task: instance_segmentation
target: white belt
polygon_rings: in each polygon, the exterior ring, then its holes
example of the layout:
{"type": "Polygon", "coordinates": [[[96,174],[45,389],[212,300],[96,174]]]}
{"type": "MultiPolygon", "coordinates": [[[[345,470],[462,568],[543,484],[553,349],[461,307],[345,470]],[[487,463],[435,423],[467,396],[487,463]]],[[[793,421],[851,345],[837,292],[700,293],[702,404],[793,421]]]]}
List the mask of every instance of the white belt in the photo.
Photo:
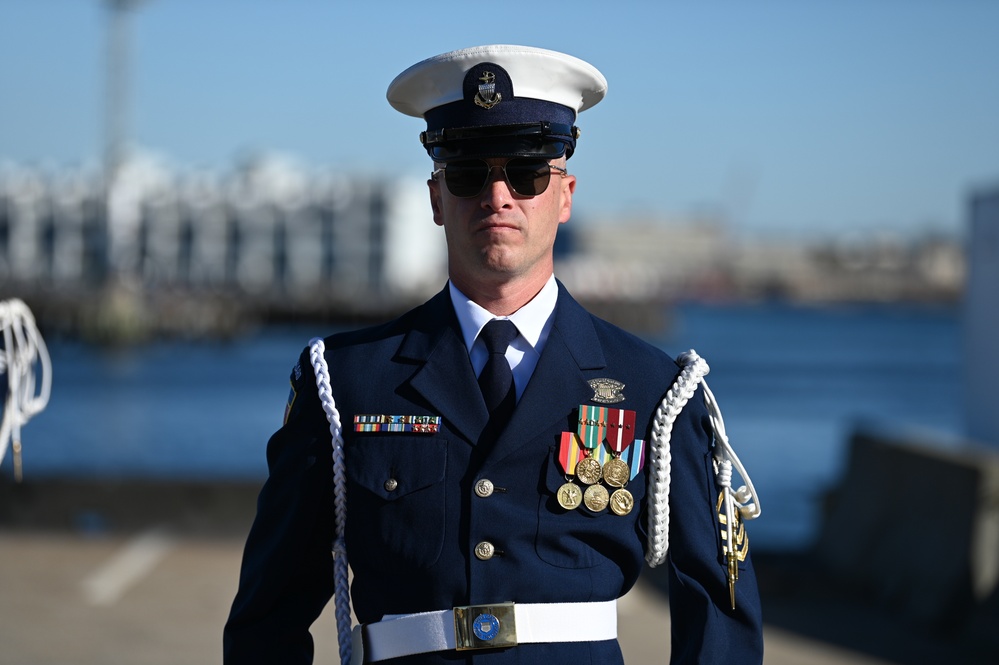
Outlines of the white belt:
{"type": "Polygon", "coordinates": [[[354,663],[373,662],[428,652],[506,647],[527,643],[596,641],[617,639],[616,600],[601,602],[530,604],[503,603],[462,607],[446,610],[388,617],[378,622],[356,627],[354,631],[354,663]]]}

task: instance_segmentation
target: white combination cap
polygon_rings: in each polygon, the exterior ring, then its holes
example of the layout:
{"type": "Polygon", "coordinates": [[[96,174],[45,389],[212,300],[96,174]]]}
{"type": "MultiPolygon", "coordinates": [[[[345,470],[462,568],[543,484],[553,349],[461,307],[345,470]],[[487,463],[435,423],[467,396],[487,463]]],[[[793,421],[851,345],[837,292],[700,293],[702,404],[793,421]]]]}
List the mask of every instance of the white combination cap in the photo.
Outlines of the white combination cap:
{"type": "Polygon", "coordinates": [[[401,113],[426,119],[428,129],[421,134],[421,140],[431,156],[440,161],[461,157],[540,155],[552,157],[572,154],[579,131],[574,124],[578,113],[597,104],[606,94],[607,82],[603,75],[589,63],[564,53],[532,47],[511,45],[487,45],[453,51],[429,58],[405,70],[392,81],[387,92],[388,102],[401,113]]]}

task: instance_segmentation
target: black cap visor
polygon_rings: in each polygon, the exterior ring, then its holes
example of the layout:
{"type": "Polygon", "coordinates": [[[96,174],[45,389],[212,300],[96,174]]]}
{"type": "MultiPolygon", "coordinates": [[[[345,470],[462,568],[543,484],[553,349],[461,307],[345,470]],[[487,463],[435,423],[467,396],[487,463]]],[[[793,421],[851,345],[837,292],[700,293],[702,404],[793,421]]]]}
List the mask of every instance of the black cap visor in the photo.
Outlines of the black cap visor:
{"type": "Polygon", "coordinates": [[[563,156],[570,157],[573,151],[578,130],[573,126],[555,123],[540,122],[512,125],[464,128],[428,131],[421,134],[421,141],[434,162],[445,162],[456,159],[503,157],[541,157],[554,160],[563,156]]]}

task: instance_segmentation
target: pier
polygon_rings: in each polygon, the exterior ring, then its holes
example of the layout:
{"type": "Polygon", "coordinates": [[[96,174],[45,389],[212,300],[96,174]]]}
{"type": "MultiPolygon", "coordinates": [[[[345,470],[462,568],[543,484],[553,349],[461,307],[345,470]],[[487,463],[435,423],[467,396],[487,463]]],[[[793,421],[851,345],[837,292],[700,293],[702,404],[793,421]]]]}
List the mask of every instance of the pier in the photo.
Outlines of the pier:
{"type": "Polygon", "coordinates": [[[437,236],[427,205],[410,205],[418,192],[423,203],[425,184],[403,180],[390,182],[298,173],[286,165],[251,164],[224,178],[194,177],[179,181],[172,173],[137,164],[135,173],[125,172],[109,192],[98,178],[74,172],[45,177],[37,171],[23,170],[0,176],[0,295],[21,297],[32,306],[40,323],[50,329],[79,333],[91,339],[138,338],[151,334],[232,334],[247,325],[300,318],[351,322],[379,318],[401,311],[439,289],[444,280],[443,239],[437,236]]]}
{"type": "MultiPolygon", "coordinates": [[[[0,298],[19,297],[28,303],[45,329],[100,341],[132,341],[160,335],[229,336],[256,324],[308,320],[352,325],[387,319],[434,294],[447,280],[444,235],[433,222],[423,178],[377,178],[311,170],[274,157],[240,163],[229,172],[180,172],[147,159],[124,163],[110,187],[96,172],[68,169],[52,171],[20,167],[0,168],[0,298]]],[[[964,284],[964,251],[956,240],[937,237],[855,239],[854,243],[790,240],[778,238],[739,239],[721,220],[708,218],[590,217],[581,207],[573,221],[560,229],[556,249],[556,273],[576,297],[597,314],[640,333],[657,331],[669,325],[669,306],[680,299],[734,301],[777,299],[815,303],[916,301],[955,302],[964,284]]]]}

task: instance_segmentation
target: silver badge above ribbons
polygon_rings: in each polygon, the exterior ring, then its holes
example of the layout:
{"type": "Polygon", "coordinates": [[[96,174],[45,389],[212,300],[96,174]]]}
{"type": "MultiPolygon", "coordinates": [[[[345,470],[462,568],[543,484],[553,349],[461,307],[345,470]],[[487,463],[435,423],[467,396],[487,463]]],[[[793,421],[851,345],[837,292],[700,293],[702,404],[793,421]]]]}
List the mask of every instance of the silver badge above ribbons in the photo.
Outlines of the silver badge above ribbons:
{"type": "Polygon", "coordinates": [[[596,378],[588,381],[588,383],[595,393],[591,401],[603,404],[612,404],[624,401],[625,397],[622,392],[625,386],[623,382],[608,378],[596,378]]]}

